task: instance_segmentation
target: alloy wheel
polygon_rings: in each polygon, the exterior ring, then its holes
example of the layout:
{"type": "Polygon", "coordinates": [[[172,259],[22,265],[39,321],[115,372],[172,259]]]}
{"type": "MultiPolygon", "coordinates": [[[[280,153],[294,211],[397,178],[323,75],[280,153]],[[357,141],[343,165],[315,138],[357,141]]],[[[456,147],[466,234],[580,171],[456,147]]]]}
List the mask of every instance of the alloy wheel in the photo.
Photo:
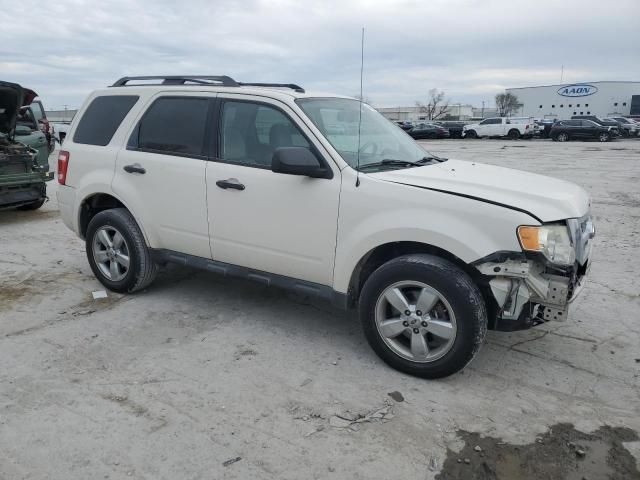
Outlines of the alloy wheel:
{"type": "Polygon", "coordinates": [[[121,280],[128,274],[130,263],[130,251],[126,241],[122,234],[115,228],[106,224],[95,231],[92,244],[93,257],[100,272],[104,277],[111,281],[116,282],[121,280]]]}
{"type": "Polygon", "coordinates": [[[392,284],[383,291],[377,300],[375,312],[377,329],[385,344],[395,353],[403,358],[414,362],[423,363],[433,362],[446,354],[452,348],[456,335],[456,318],[450,305],[442,294],[429,285],[415,281],[403,281],[392,284]]]}

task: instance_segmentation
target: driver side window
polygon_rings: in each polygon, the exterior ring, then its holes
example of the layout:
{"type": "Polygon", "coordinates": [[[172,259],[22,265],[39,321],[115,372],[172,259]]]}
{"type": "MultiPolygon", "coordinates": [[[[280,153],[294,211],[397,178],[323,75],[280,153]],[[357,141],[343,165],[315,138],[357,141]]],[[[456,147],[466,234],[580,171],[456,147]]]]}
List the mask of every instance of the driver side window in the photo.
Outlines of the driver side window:
{"type": "Polygon", "coordinates": [[[276,149],[282,147],[312,147],[291,119],[281,111],[273,107],[258,103],[239,101],[224,101],[220,129],[220,158],[226,162],[261,168],[270,168],[273,154],[276,149]]]}

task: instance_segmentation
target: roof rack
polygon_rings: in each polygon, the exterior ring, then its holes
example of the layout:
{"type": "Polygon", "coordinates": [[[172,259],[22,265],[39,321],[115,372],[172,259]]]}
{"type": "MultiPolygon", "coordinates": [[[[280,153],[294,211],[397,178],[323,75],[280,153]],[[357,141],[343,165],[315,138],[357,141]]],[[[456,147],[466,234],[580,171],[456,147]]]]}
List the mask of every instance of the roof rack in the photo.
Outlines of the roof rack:
{"type": "MultiPolygon", "coordinates": [[[[189,75],[187,76],[145,76],[125,77],[121,78],[114,83],[112,87],[128,86],[128,82],[135,81],[162,80],[161,84],[166,85],[184,85],[188,84],[207,85],[214,85],[221,84],[224,86],[238,86],[238,83],[230,77],[226,76],[194,75],[189,75]]],[[[151,85],[156,85],[154,84],[137,84],[134,86],[151,85]]]]}
{"type": "Polygon", "coordinates": [[[284,88],[288,88],[300,93],[305,93],[305,90],[297,84],[288,83],[290,84],[274,83],[256,83],[238,82],[238,85],[243,86],[269,87],[284,88]]]}
{"type": "Polygon", "coordinates": [[[110,86],[115,87],[129,86],[164,85],[220,85],[230,87],[248,86],[263,87],[288,88],[300,93],[305,93],[305,90],[297,84],[287,83],[266,83],[238,82],[228,76],[194,75],[188,75],[184,76],[145,76],[123,77],[110,86]],[[151,80],[159,80],[159,83],[138,83],[131,85],[128,83],[134,81],[149,81],[151,80]]]}

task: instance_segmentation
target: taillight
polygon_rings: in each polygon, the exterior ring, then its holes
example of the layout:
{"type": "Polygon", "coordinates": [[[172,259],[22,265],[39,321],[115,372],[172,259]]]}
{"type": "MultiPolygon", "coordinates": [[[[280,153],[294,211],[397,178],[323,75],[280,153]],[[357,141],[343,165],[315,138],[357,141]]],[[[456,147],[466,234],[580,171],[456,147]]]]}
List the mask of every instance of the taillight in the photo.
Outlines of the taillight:
{"type": "Polygon", "coordinates": [[[60,151],[58,157],[58,181],[60,185],[66,185],[66,179],[69,160],[70,156],[68,151],[60,151]]]}

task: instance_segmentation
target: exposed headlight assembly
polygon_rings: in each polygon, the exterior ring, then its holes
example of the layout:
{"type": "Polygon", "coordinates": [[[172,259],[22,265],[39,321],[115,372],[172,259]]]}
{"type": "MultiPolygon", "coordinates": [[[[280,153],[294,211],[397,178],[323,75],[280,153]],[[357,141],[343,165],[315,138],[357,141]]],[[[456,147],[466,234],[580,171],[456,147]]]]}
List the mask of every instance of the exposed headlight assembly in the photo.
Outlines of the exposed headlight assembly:
{"type": "Polygon", "coordinates": [[[572,265],[575,261],[575,250],[570,238],[568,229],[566,225],[545,225],[541,226],[520,226],[517,230],[517,235],[522,249],[526,251],[533,251],[542,253],[550,262],[561,265],[572,265]]]}

